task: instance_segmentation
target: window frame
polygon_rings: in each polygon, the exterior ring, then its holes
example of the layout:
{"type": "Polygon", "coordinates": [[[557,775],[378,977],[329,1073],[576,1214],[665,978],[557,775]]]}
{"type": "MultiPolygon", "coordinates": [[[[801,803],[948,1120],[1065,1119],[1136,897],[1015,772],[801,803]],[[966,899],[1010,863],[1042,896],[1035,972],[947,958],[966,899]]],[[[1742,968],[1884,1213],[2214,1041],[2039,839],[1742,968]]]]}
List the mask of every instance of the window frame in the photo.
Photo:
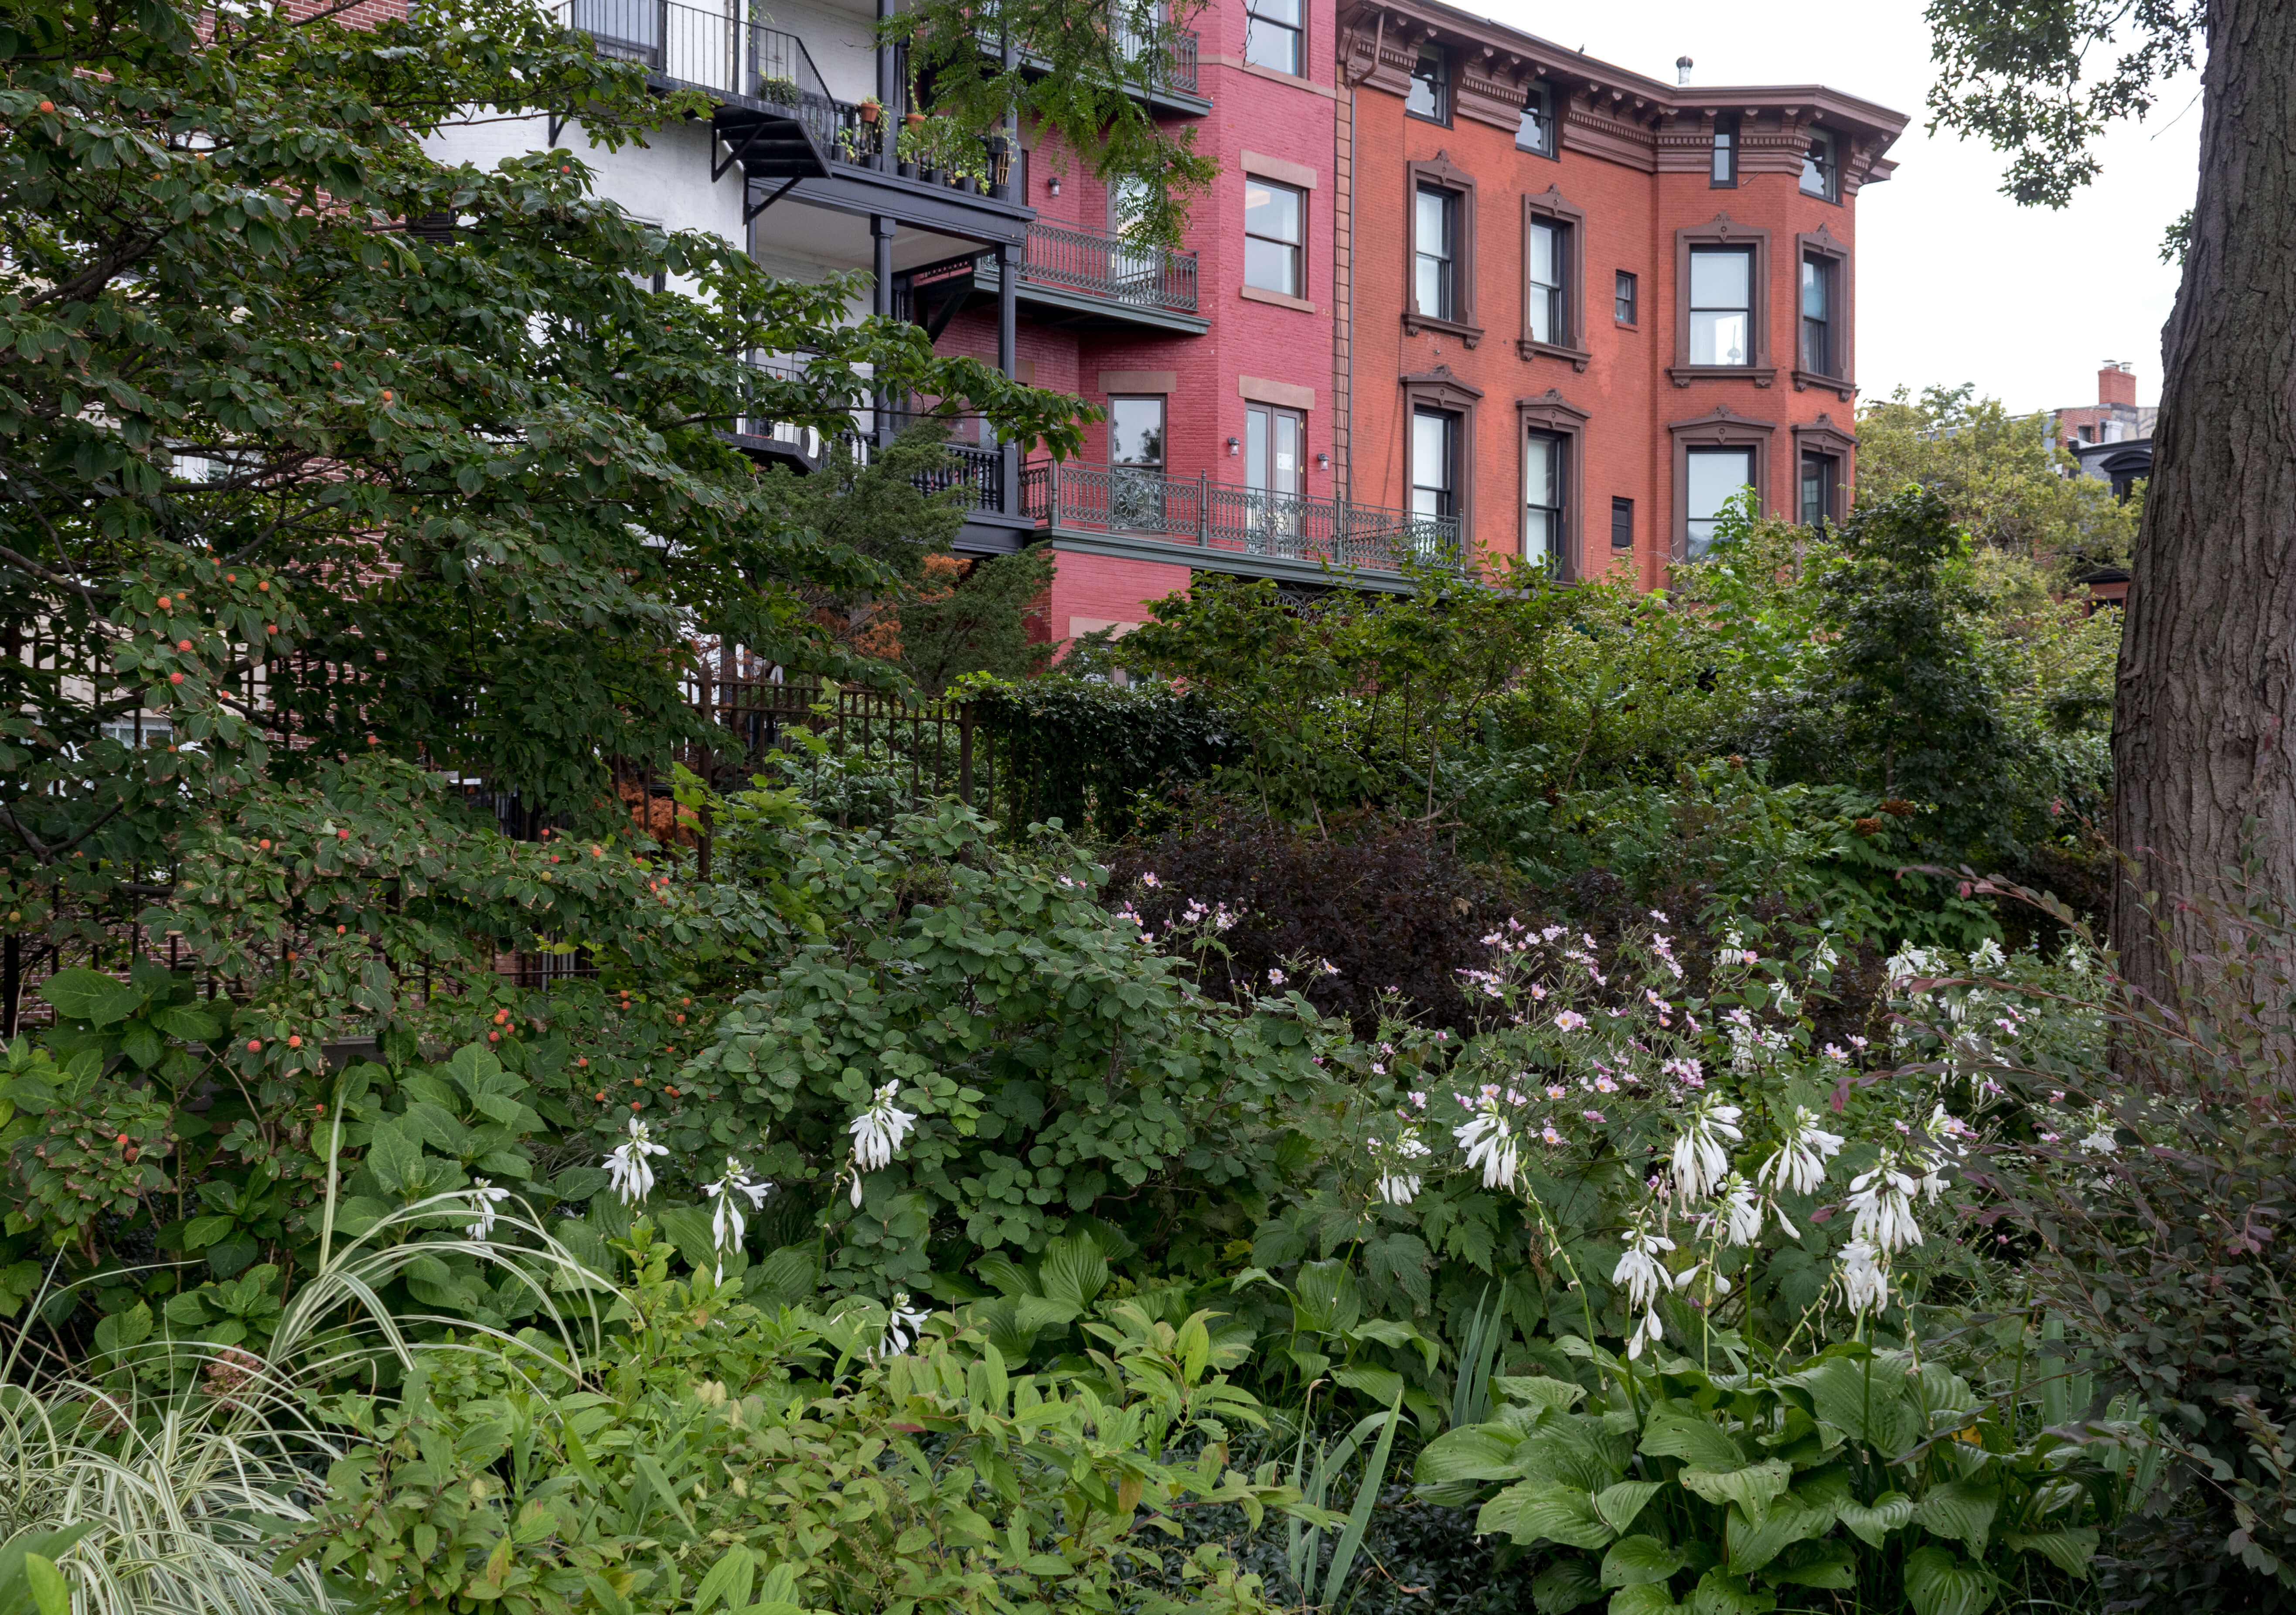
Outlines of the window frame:
{"type": "Polygon", "coordinates": [[[1671,521],[1666,549],[1677,565],[1688,561],[1687,496],[1689,454],[1693,449],[1726,448],[1752,450],[1753,482],[1758,510],[1770,511],[1771,446],[1777,428],[1773,422],[1755,420],[1738,414],[1726,405],[1719,405],[1703,415],[1669,423],[1672,461],[1671,521]]]}
{"type": "Polygon", "coordinates": [[[1421,518],[1416,495],[1424,488],[1434,489],[1451,508],[1432,512],[1432,520],[1457,520],[1462,514],[1461,445],[1464,438],[1464,417],[1456,412],[1434,406],[1414,403],[1410,411],[1412,427],[1409,438],[1407,497],[1406,508],[1414,520],[1421,518]],[[1444,422],[1445,461],[1442,483],[1430,483],[1422,480],[1423,464],[1418,424],[1422,418],[1444,422]]]}
{"type": "Polygon", "coordinates": [[[1591,363],[1584,326],[1584,250],[1587,215],[1552,184],[1544,194],[1523,197],[1521,243],[1521,258],[1519,291],[1523,307],[1518,340],[1519,356],[1527,360],[1542,356],[1569,360],[1575,372],[1584,372],[1591,363]],[[1558,266],[1562,317],[1557,324],[1556,340],[1540,340],[1531,335],[1530,230],[1536,223],[1560,230],[1558,266]]]}
{"type": "Polygon", "coordinates": [[[1742,159],[1742,121],[1737,114],[1717,114],[1708,127],[1709,156],[1707,167],[1710,188],[1718,189],[1738,188],[1742,159]],[[1726,176],[1717,177],[1715,171],[1715,156],[1726,152],[1726,176]]]}
{"type": "Polygon", "coordinates": [[[1448,51],[1431,40],[1423,40],[1414,53],[1405,93],[1405,116],[1408,119],[1432,123],[1447,128],[1452,127],[1454,92],[1448,51]],[[1432,112],[1418,111],[1411,106],[1413,87],[1425,82],[1419,71],[1420,65],[1431,58],[1439,69],[1431,85],[1435,107],[1432,112]]]}
{"type": "Polygon", "coordinates": [[[1484,396],[1481,389],[1460,379],[1446,365],[1439,365],[1430,371],[1401,376],[1403,417],[1413,425],[1406,442],[1405,488],[1406,513],[1415,508],[1411,496],[1415,490],[1415,416],[1423,412],[1448,414],[1454,418],[1453,446],[1454,504],[1463,549],[1472,545],[1474,538],[1475,443],[1477,414],[1484,396]]]}
{"type": "Polygon", "coordinates": [[[1169,398],[1168,394],[1128,391],[1106,395],[1110,409],[1108,423],[1108,463],[1111,467],[1139,471],[1152,471],[1166,475],[1169,468],[1169,434],[1170,427],[1169,398]],[[1156,405],[1160,423],[1158,445],[1159,457],[1156,462],[1121,461],[1117,458],[1115,435],[1116,407],[1119,403],[1151,402],[1156,405]]]}
{"type": "Polygon", "coordinates": [[[1310,225],[1308,210],[1310,193],[1306,188],[1268,176],[1246,171],[1242,176],[1246,194],[1244,212],[1244,288],[1302,300],[1309,297],[1307,280],[1308,256],[1306,249],[1310,225]],[[1254,184],[1290,193],[1296,199],[1298,240],[1284,243],[1275,237],[1257,234],[1251,230],[1249,190],[1254,184]],[[1288,247],[1291,254],[1293,285],[1289,289],[1262,286],[1250,280],[1251,244],[1254,241],[1288,247]]]}
{"type": "Polygon", "coordinates": [[[1485,335],[1477,316],[1477,232],[1476,181],[1440,152],[1432,160],[1406,163],[1404,175],[1406,215],[1410,227],[1401,233],[1406,293],[1403,324],[1409,335],[1431,330],[1458,336],[1471,351],[1485,335]],[[1423,187],[1451,193],[1454,200],[1452,242],[1453,314],[1448,316],[1423,314],[1417,307],[1417,198],[1423,187]]]}
{"type": "Polygon", "coordinates": [[[1840,402],[1850,403],[1856,396],[1853,311],[1854,281],[1850,250],[1822,226],[1817,232],[1797,234],[1794,241],[1796,258],[1796,365],[1791,376],[1796,391],[1815,389],[1835,392],[1840,402]],[[1832,277],[1830,325],[1833,372],[1820,372],[1809,366],[1801,343],[1800,266],[1813,258],[1828,262],[1832,277]]]}
{"type": "Polygon", "coordinates": [[[1534,78],[1526,84],[1523,104],[1519,114],[1514,143],[1517,150],[1559,161],[1561,142],[1559,121],[1555,110],[1554,86],[1548,80],[1534,78]],[[1538,106],[1537,122],[1544,130],[1544,143],[1525,143],[1521,114],[1530,112],[1534,102],[1538,106]]]}
{"type": "Polygon", "coordinates": [[[1639,291],[1637,272],[1614,270],[1614,324],[1628,329],[1639,329],[1639,291]],[[1626,311],[1622,316],[1617,311],[1622,303],[1626,311]]]}
{"type": "Polygon", "coordinates": [[[1245,0],[1246,29],[1242,60],[1247,66],[1294,78],[1305,78],[1303,69],[1308,59],[1306,36],[1308,10],[1303,0],[1298,5],[1300,20],[1298,23],[1287,23],[1277,19],[1262,17],[1257,10],[1260,0],[1245,0]],[[1254,27],[1262,23],[1290,36],[1292,50],[1292,67],[1276,68],[1253,59],[1251,53],[1254,27]]]}
{"type": "Polygon", "coordinates": [[[1675,354],[1668,375],[1677,388],[1685,388],[1697,380],[1743,380],[1762,389],[1771,387],[1777,373],[1770,357],[1770,231],[1738,224],[1723,212],[1706,225],[1676,230],[1675,318],[1675,354]],[[1690,282],[1693,249],[1710,247],[1751,249],[1751,363],[1742,365],[1693,365],[1690,358],[1690,282]]]}
{"type": "Polygon", "coordinates": [[[1614,496],[1611,500],[1610,537],[1611,553],[1615,556],[1622,553],[1631,555],[1635,549],[1634,512],[1636,503],[1631,497],[1614,496]],[[1626,540],[1623,545],[1620,542],[1622,527],[1626,540]]]}
{"type": "Polygon", "coordinates": [[[1798,272],[1796,287],[1798,331],[1800,349],[1798,371],[1822,376],[1834,374],[1833,360],[1837,331],[1835,279],[1836,261],[1824,256],[1804,251],[1797,255],[1798,272]],[[1813,316],[1810,307],[1814,291],[1822,305],[1821,313],[1813,316]]]}
{"type": "Polygon", "coordinates": [[[1799,519],[1801,466],[1808,458],[1821,457],[1832,461],[1835,472],[1829,521],[1839,521],[1847,515],[1853,482],[1857,438],[1835,425],[1829,413],[1820,413],[1814,423],[1798,424],[1791,429],[1795,482],[1795,516],[1799,519]]]}
{"type": "Polygon", "coordinates": [[[1521,555],[1527,496],[1527,442],[1534,434],[1561,444],[1560,474],[1562,499],[1556,545],[1550,571],[1560,581],[1574,580],[1582,575],[1580,552],[1583,537],[1580,493],[1584,487],[1584,440],[1590,413],[1571,404],[1558,389],[1550,388],[1539,397],[1517,398],[1515,497],[1517,504],[1516,530],[1517,555],[1521,555]]]}
{"type": "Polygon", "coordinates": [[[1838,205],[1841,199],[1841,139],[1837,131],[1813,123],[1805,128],[1806,142],[1798,184],[1800,194],[1838,205]],[[1821,187],[1814,190],[1808,185],[1809,171],[1814,165],[1817,168],[1821,187]],[[1822,144],[1825,154],[1822,160],[1814,159],[1810,153],[1822,144]]]}

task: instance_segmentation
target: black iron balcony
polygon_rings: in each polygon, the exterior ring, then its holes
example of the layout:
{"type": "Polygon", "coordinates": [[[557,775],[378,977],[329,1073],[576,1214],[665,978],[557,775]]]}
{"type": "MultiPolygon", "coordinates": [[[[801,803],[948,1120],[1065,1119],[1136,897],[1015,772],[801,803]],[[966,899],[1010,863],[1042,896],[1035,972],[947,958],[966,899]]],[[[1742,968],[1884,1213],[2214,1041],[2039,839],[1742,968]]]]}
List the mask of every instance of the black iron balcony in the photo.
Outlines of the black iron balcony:
{"type": "Polygon", "coordinates": [[[713,179],[737,162],[751,178],[788,182],[824,175],[837,123],[836,104],[800,39],[749,17],[676,4],[675,0],[562,0],[556,14],[568,27],[589,36],[600,54],[644,64],[651,78],[668,87],[701,89],[718,102],[712,120],[726,148],[714,166],[713,179]]]}
{"type": "Polygon", "coordinates": [[[1167,475],[1144,468],[1042,462],[1026,467],[1022,476],[1023,509],[1052,535],[1104,538],[1136,553],[1168,551],[1172,561],[1216,570],[1302,577],[1328,566],[1346,571],[1395,574],[1407,560],[1455,567],[1464,562],[1458,518],[1422,516],[1406,512],[1167,475]]]}
{"type": "Polygon", "coordinates": [[[1197,255],[1192,251],[1174,251],[1131,241],[1120,234],[1035,221],[1029,225],[1021,271],[1023,284],[1070,290],[1101,300],[1136,307],[1194,313],[1198,307],[1197,255]]]}

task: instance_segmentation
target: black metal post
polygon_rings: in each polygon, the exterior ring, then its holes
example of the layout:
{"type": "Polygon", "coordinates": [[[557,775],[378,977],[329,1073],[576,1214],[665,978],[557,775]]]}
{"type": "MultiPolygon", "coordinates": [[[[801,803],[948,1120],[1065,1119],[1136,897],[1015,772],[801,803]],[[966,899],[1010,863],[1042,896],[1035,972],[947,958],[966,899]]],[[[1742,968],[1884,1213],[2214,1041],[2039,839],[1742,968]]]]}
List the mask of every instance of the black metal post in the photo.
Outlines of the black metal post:
{"type": "MultiPolygon", "coordinates": [[[[999,242],[995,249],[998,276],[997,333],[997,363],[1000,373],[1009,379],[1015,378],[1017,367],[1017,289],[1022,251],[1011,244],[999,242]]],[[[1021,504],[1019,486],[1019,445],[1007,436],[1001,444],[998,510],[1008,515],[1019,514],[1021,504]]]]}
{"type": "MultiPolygon", "coordinates": [[[[873,266],[875,282],[873,291],[873,314],[889,318],[894,311],[892,244],[896,226],[894,219],[880,215],[870,215],[870,228],[873,240],[873,266]]],[[[875,440],[880,448],[889,442],[893,435],[888,424],[889,396],[881,387],[875,392],[875,440]]],[[[880,0],[881,11],[887,0],[880,0]]]]}
{"type": "MultiPolygon", "coordinates": [[[[875,161],[881,172],[895,173],[898,166],[898,136],[906,111],[906,86],[900,83],[900,66],[896,47],[883,37],[882,28],[895,14],[897,0],[877,0],[876,14],[881,32],[877,47],[877,98],[881,104],[879,127],[882,133],[875,161]]],[[[889,283],[890,277],[881,272],[881,283],[889,283]]]]}

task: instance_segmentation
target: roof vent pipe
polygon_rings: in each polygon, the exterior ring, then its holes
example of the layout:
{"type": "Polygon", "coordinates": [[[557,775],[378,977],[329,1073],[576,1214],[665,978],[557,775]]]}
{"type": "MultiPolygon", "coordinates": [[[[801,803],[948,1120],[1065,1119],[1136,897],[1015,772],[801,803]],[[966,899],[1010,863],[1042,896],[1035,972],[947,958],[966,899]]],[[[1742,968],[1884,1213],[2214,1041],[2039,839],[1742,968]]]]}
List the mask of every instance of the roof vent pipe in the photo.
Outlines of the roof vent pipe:
{"type": "Polygon", "coordinates": [[[1693,59],[1686,54],[1677,58],[1676,64],[1678,77],[1677,81],[1679,86],[1687,86],[1690,82],[1691,71],[1694,64],[1693,59]]]}

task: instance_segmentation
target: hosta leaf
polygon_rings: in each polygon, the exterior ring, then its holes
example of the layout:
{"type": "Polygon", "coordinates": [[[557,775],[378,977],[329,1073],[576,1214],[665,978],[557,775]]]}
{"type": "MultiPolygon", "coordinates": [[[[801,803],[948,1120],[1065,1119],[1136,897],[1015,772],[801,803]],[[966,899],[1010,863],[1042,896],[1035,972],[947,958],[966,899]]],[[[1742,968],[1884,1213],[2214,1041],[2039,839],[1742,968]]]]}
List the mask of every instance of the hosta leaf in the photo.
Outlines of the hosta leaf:
{"type": "Polygon", "coordinates": [[[1628,1529],[1650,1499],[1662,1488],[1660,1483],[1645,1481],[1620,1481],[1595,1495],[1595,1505],[1597,1514],[1615,1531],[1622,1533],[1628,1529]]]}
{"type": "Polygon", "coordinates": [[[1776,1606],[1775,1595],[1750,1588],[1743,1579],[1718,1568],[1707,1571],[1684,1603],[1690,1615],[1760,1615],[1776,1606]]]}
{"type": "Polygon", "coordinates": [[[1686,1562],[1685,1554],[1651,1537],[1640,1535],[1622,1537],[1610,1547],[1601,1565],[1601,1581],[1606,1587],[1631,1587],[1666,1581],[1686,1562]]]}
{"type": "Polygon", "coordinates": [[[1904,1581],[1907,1599],[1916,1615],[1979,1615],[1992,1603],[1992,1586],[1982,1570],[1944,1547],[1932,1545],[1917,1549],[1906,1561],[1904,1581]]]}
{"type": "Polygon", "coordinates": [[[1550,1564],[1533,1580],[1532,1596],[1538,1615],[1563,1615],[1600,1597],[1603,1590],[1594,1564],[1586,1559],[1575,1557],[1557,1560],[1550,1564]]]}
{"type": "Polygon", "coordinates": [[[1544,1376],[1492,1376],[1490,1382],[1496,1392],[1513,1401],[1535,1407],[1552,1407],[1566,1413],[1587,1394],[1583,1387],[1544,1376]]]}
{"type": "Polygon", "coordinates": [[[1967,1545],[1973,1556],[1982,1559],[1992,1522],[1998,1509],[1999,1492],[1994,1485],[1962,1479],[1930,1488],[1915,1502],[1913,1516],[1915,1522],[1937,1536],[1959,1539],[1967,1545]]]}
{"type": "Polygon", "coordinates": [[[1483,1505],[1475,1526],[1479,1534],[1505,1534],[1523,1545],[1546,1540],[1589,1550],[1604,1546],[1616,1533],[1596,1513],[1594,1497],[1585,1490],[1549,1481],[1523,1481],[1505,1489],[1483,1505]]]}
{"type": "Polygon", "coordinates": [[[1767,1514],[1770,1504],[1784,1492],[1792,1472],[1784,1460],[1771,1459],[1727,1472],[1685,1467],[1677,1477],[1683,1486],[1702,1498],[1716,1504],[1735,1504],[1751,1522],[1759,1523],[1767,1514]]]}
{"type": "Polygon", "coordinates": [[[1678,1609],[1662,1583],[1647,1583],[1627,1586],[1614,1594],[1608,1607],[1608,1615],[1674,1615],[1678,1609]]]}
{"type": "Polygon", "coordinates": [[[2026,1534],[2004,1533],[1999,1541],[2012,1550],[2038,1554],[2069,1574],[2085,1579],[2089,1562],[2096,1551],[2100,1534],[2091,1528],[2070,1528],[2040,1533],[2026,1534]]]}
{"type": "Polygon", "coordinates": [[[1652,1415],[1640,1444],[1642,1452],[1648,1455],[1677,1457],[1699,1469],[1716,1472],[1727,1471],[1747,1463],[1746,1455],[1732,1438],[1711,1422],[1661,1409],[1652,1415]]]}
{"type": "Polygon", "coordinates": [[[1482,1424],[1455,1429],[1438,1438],[1421,1451],[1414,1472],[1415,1480],[1423,1485],[1459,1480],[1507,1480],[1515,1476],[1516,1454],[1523,1438],[1517,1431],[1499,1424],[1482,1424]]]}
{"type": "Polygon", "coordinates": [[[1911,1499],[1895,1490],[1882,1494],[1871,1507],[1852,1502],[1839,1504],[1836,1511],[1838,1520],[1871,1547],[1881,1548],[1888,1533],[1901,1529],[1914,1519],[1914,1504],[1911,1499]]]}
{"type": "Polygon", "coordinates": [[[1749,1575],[1766,1567],[1786,1545],[1824,1534],[1833,1524],[1833,1510],[1810,1506],[1789,1496],[1771,1508],[1765,1519],[1752,1520],[1733,1508],[1726,1524],[1726,1566],[1732,1572],[1749,1575]]]}
{"type": "Polygon", "coordinates": [[[1847,1589],[1856,1585],[1855,1554],[1849,1543],[1838,1539],[1817,1542],[1804,1541],[1792,1545],[1763,1570],[1764,1579],[1775,1583],[1787,1583],[1833,1590],[1847,1589]]]}
{"type": "Polygon", "coordinates": [[[1836,1356],[1792,1376],[1792,1381],[1809,1390],[1818,1418],[1836,1427],[1853,1440],[1865,1442],[1891,1455],[1903,1450],[1913,1438],[1913,1410],[1906,1405],[1904,1376],[1882,1362],[1836,1356]]]}

